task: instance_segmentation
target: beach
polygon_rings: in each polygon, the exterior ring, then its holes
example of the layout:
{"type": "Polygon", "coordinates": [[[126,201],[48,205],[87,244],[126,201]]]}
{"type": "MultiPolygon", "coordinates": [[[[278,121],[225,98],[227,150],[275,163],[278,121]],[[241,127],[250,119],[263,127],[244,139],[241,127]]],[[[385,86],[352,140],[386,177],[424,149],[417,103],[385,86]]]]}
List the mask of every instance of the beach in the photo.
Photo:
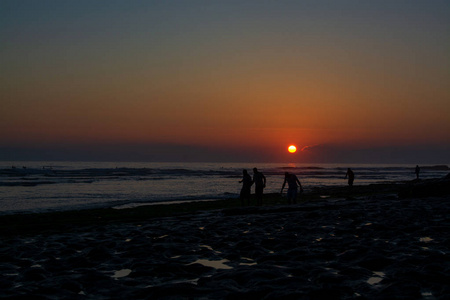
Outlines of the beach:
{"type": "Polygon", "coordinates": [[[319,188],[304,195],[299,204],[287,205],[286,199],[274,194],[266,195],[264,206],[240,206],[239,199],[198,204],[194,202],[176,206],[142,207],[118,210],[106,209],[22,215],[0,216],[0,266],[3,271],[0,275],[1,298],[68,299],[326,299],[447,299],[450,294],[450,232],[450,182],[447,178],[365,186],[319,188]]]}
{"type": "Polygon", "coordinates": [[[262,1],[254,0],[232,1],[74,1],[0,0],[0,117],[0,299],[58,300],[155,299],[173,300],[334,299],[388,300],[393,299],[450,300],[450,0],[410,1],[262,1]]]}

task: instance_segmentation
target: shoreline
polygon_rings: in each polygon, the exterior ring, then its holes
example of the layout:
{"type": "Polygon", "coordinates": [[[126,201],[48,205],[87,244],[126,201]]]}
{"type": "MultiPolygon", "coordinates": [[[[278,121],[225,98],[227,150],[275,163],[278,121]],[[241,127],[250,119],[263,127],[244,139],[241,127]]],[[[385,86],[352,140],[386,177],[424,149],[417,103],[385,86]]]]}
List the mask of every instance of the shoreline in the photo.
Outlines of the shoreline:
{"type": "Polygon", "coordinates": [[[449,180],[438,180],[370,186],[354,186],[350,194],[347,187],[320,189],[315,193],[305,194],[302,203],[291,205],[277,194],[265,194],[263,206],[240,206],[240,199],[211,202],[142,207],[121,210],[105,209],[0,217],[0,267],[4,270],[0,277],[3,297],[21,297],[85,299],[228,299],[232,298],[297,299],[443,299],[450,294],[450,243],[450,205],[449,180]],[[421,197],[425,189],[431,193],[421,197]]]}
{"type": "MultiPolygon", "coordinates": [[[[132,222],[162,217],[178,216],[212,210],[235,209],[253,207],[257,210],[256,201],[252,194],[251,205],[242,207],[240,200],[236,198],[206,200],[172,201],[168,203],[137,203],[135,207],[117,209],[117,206],[104,208],[85,209],[32,213],[23,213],[0,215],[0,236],[34,233],[38,233],[42,230],[56,231],[65,230],[79,226],[102,225],[113,222],[132,222]]],[[[313,189],[308,193],[301,194],[298,198],[299,205],[311,202],[318,203],[334,202],[344,199],[362,200],[372,198],[389,197],[400,198],[444,196],[450,195],[450,174],[445,177],[441,178],[400,182],[393,182],[367,185],[318,187],[313,189]]],[[[264,194],[263,207],[270,206],[280,207],[289,206],[286,198],[278,193],[264,194]]]]}

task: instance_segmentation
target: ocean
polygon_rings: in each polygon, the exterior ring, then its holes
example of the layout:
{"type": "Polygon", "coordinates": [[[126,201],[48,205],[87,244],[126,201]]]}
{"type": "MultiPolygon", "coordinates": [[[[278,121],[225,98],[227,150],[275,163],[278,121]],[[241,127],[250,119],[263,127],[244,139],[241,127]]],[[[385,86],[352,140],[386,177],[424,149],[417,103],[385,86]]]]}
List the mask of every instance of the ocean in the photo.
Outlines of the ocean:
{"type": "MultiPolygon", "coordinates": [[[[0,165],[0,214],[9,214],[109,207],[123,208],[162,202],[224,199],[238,197],[241,186],[242,170],[247,169],[251,175],[255,166],[268,178],[265,193],[275,193],[280,191],[286,171],[296,174],[300,180],[306,193],[313,187],[346,185],[345,175],[347,168],[352,168],[355,174],[355,185],[363,185],[386,182],[407,181],[415,179],[414,165],[369,165],[319,164],[288,164],[196,163],[157,163],[105,162],[8,162],[2,161],[0,165]]],[[[420,179],[439,178],[449,174],[449,169],[446,165],[432,166],[421,166],[420,179]]]]}

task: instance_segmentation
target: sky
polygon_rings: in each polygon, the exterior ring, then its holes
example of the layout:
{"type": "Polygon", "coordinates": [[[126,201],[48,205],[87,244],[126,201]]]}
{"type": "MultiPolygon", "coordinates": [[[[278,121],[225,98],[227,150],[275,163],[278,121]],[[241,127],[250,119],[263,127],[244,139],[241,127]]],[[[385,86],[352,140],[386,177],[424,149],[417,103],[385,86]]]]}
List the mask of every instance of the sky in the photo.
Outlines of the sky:
{"type": "Polygon", "coordinates": [[[287,162],[318,163],[450,163],[450,1],[426,0],[264,1],[206,1],[130,1],[0,0],[0,160],[65,160],[287,162]],[[289,154],[286,149],[292,143],[299,149],[295,154],[289,154]]]}

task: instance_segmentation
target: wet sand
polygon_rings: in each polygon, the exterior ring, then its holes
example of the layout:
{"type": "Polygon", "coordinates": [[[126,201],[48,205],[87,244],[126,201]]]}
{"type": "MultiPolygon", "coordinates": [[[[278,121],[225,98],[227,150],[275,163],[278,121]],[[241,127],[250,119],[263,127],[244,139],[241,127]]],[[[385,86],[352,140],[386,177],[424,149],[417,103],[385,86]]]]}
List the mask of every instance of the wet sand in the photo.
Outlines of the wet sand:
{"type": "MultiPolygon", "coordinates": [[[[0,298],[19,298],[25,296],[35,299],[226,299],[234,298],[257,299],[447,299],[450,294],[450,197],[448,180],[366,187],[355,187],[350,196],[347,187],[316,190],[315,198],[296,205],[274,204],[261,207],[235,207],[189,212],[164,217],[134,218],[128,212],[126,219],[111,218],[107,222],[93,221],[53,229],[29,230],[24,227],[12,234],[1,230],[0,255],[0,298]]],[[[36,216],[22,216],[19,223],[27,221],[35,222],[36,216]]],[[[14,219],[1,217],[2,225],[5,230],[5,219],[14,227],[14,219]]],[[[94,219],[100,220],[96,213],[94,219]]]]}

